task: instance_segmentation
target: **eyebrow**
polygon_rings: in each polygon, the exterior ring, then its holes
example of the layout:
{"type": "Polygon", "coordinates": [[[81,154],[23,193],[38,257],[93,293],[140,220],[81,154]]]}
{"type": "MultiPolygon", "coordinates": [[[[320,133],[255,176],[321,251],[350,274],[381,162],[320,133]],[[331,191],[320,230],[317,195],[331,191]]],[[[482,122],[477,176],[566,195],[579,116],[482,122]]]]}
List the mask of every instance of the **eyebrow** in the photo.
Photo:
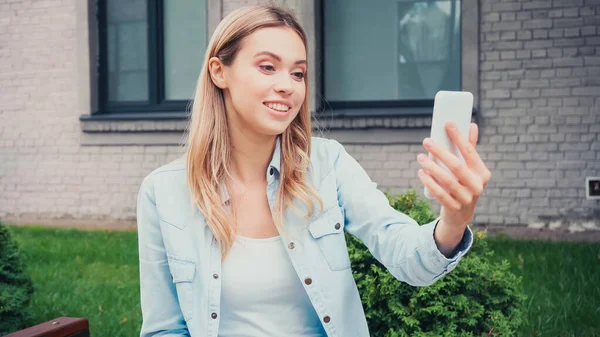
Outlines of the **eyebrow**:
{"type": "MultiPolygon", "coordinates": [[[[281,62],[281,57],[271,52],[267,51],[261,51],[254,55],[254,57],[257,57],[262,55],[266,55],[271,57],[275,59],[280,62],[281,62]]],[[[293,63],[295,64],[307,64],[307,61],[305,60],[298,60],[293,63]]]]}

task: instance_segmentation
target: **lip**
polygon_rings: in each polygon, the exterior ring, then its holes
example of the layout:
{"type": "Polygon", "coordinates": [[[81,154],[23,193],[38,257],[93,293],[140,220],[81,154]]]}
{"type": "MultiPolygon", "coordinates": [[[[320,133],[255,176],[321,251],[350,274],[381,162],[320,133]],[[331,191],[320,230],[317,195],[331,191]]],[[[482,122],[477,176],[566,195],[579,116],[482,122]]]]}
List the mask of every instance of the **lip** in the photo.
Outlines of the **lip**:
{"type": "Polygon", "coordinates": [[[265,101],[264,103],[263,101],[263,106],[267,109],[270,115],[278,119],[283,119],[287,118],[290,114],[292,109],[291,110],[291,104],[285,101],[265,101]],[[286,105],[290,107],[287,112],[286,110],[285,112],[272,109],[267,106],[268,103],[276,103],[286,105]]]}

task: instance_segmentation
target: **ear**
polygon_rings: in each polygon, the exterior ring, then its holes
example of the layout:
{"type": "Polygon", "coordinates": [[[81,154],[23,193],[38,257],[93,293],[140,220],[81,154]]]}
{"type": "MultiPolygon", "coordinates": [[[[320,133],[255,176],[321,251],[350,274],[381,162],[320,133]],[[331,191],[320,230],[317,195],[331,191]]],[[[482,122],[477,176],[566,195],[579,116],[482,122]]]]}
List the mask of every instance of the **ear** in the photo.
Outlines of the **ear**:
{"type": "Polygon", "coordinates": [[[216,86],[222,89],[227,88],[227,83],[225,73],[225,66],[218,57],[210,57],[208,64],[208,68],[210,75],[211,79],[216,86]]]}

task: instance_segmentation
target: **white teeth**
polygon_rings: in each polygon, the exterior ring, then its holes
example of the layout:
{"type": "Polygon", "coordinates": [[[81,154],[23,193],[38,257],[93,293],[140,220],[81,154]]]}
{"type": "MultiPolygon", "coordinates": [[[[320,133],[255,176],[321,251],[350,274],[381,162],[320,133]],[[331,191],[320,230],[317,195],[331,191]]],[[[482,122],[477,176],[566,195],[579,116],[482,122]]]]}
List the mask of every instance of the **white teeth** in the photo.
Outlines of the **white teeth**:
{"type": "Polygon", "coordinates": [[[289,109],[289,107],[285,105],[277,103],[266,103],[265,105],[270,108],[275,110],[282,111],[288,111],[289,109]]]}

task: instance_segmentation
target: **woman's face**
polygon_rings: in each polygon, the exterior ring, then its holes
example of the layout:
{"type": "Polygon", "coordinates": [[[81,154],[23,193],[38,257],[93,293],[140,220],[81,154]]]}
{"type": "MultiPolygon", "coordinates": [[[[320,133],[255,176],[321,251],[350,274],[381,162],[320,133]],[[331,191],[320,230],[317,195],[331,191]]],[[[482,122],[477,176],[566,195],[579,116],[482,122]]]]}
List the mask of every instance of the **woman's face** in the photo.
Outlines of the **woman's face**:
{"type": "Polygon", "coordinates": [[[258,30],[242,40],[242,46],[231,65],[223,68],[223,77],[226,84],[224,90],[229,122],[233,132],[240,132],[244,133],[248,131],[261,135],[274,136],[282,133],[289,125],[296,116],[305,98],[305,75],[307,71],[306,50],[301,38],[293,29],[285,27],[271,27],[258,30]]]}

